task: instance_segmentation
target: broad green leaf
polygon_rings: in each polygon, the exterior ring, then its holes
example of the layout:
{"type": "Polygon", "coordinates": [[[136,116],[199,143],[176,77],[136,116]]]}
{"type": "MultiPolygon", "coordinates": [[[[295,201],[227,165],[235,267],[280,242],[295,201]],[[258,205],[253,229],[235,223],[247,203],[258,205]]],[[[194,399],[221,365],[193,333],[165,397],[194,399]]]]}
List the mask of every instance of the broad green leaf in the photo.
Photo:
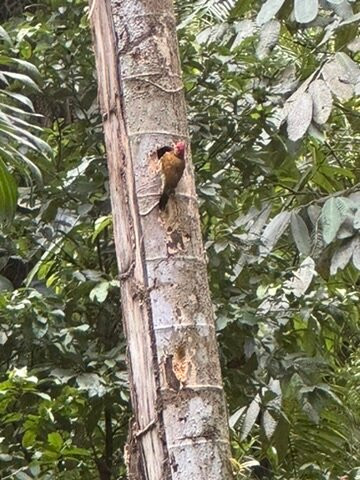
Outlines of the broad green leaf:
{"type": "Polygon", "coordinates": [[[352,8],[348,0],[342,0],[342,2],[338,3],[331,2],[329,6],[331,7],[338,17],[339,17],[346,20],[352,18],[354,13],[352,8]]]}
{"type": "MultiPolygon", "coordinates": [[[[2,39],[9,44],[12,45],[12,41],[10,37],[4,28],[0,25],[0,38],[2,39]]],[[[0,64],[2,63],[0,60],[0,64]]]]}
{"type": "Polygon", "coordinates": [[[318,0],[294,0],[294,12],[296,21],[300,23],[308,23],[315,19],[317,15],[318,11],[318,0]]]}
{"type": "Polygon", "coordinates": [[[229,427],[233,429],[236,425],[240,419],[244,414],[246,410],[246,407],[242,407],[235,412],[235,413],[230,416],[229,421],[229,427]]]}
{"type": "Polygon", "coordinates": [[[358,235],[354,240],[353,242],[354,244],[352,260],[353,265],[360,271],[360,236],[358,235]]]}
{"type": "Polygon", "coordinates": [[[346,53],[342,52],[337,52],[335,55],[335,59],[338,64],[340,68],[346,76],[342,79],[343,83],[346,79],[350,83],[354,85],[358,83],[360,78],[360,69],[359,65],[350,58],[346,53]]]}
{"type": "Polygon", "coordinates": [[[355,246],[354,239],[350,239],[343,242],[341,246],[336,250],[331,259],[330,272],[331,275],[335,275],[339,269],[341,270],[345,268],[349,262],[353,254],[354,248],[355,246]]]}
{"type": "Polygon", "coordinates": [[[311,248],[311,241],[308,229],[304,221],[301,216],[297,213],[293,212],[291,215],[291,229],[294,241],[300,253],[307,256],[310,252],[311,248]]]}
{"type": "Polygon", "coordinates": [[[334,198],[334,197],[326,201],[323,207],[321,215],[322,231],[324,242],[327,244],[331,243],[335,238],[341,225],[349,210],[350,201],[345,198],[341,197],[334,198]]]}
{"type": "Polygon", "coordinates": [[[268,410],[265,410],[263,414],[261,422],[262,428],[267,439],[270,440],[272,437],[275,431],[278,424],[278,420],[276,420],[268,410]]]}
{"type": "Polygon", "coordinates": [[[271,20],[263,25],[260,31],[259,41],[256,49],[256,53],[257,57],[261,60],[267,57],[271,51],[271,50],[277,43],[279,38],[280,32],[280,22],[276,20],[271,20]]]}
{"type": "Polygon", "coordinates": [[[262,245],[260,245],[259,251],[261,255],[266,255],[270,253],[282,235],[285,231],[289,223],[291,215],[290,212],[284,211],[276,215],[270,222],[264,230],[262,235],[261,240],[262,245]]]}
{"type": "Polygon", "coordinates": [[[19,65],[30,74],[34,75],[34,76],[39,78],[40,77],[40,73],[36,66],[32,63],[29,62],[22,59],[17,58],[13,58],[12,61],[17,64],[19,65]]]}
{"type": "Polygon", "coordinates": [[[17,471],[15,474],[15,478],[18,480],[33,480],[33,477],[29,475],[23,471],[17,471]]]}
{"type": "Polygon", "coordinates": [[[8,171],[5,165],[0,158],[0,221],[11,221],[15,213],[17,200],[17,187],[15,181],[13,177],[8,171]]]}
{"type": "Polygon", "coordinates": [[[255,23],[251,20],[243,20],[239,22],[236,22],[234,26],[236,34],[236,36],[233,41],[231,46],[231,50],[233,50],[239,46],[246,38],[250,37],[255,34],[257,28],[255,23]]]}
{"type": "Polygon", "coordinates": [[[2,453],[0,453],[0,462],[8,462],[12,460],[13,460],[13,456],[8,454],[2,453]]]}
{"type": "Polygon", "coordinates": [[[31,88],[39,92],[40,92],[40,90],[38,86],[29,76],[22,74],[19,73],[2,71],[3,75],[18,81],[31,88]]]}
{"type": "Polygon", "coordinates": [[[110,215],[106,215],[108,216],[103,216],[97,219],[96,219],[95,223],[94,232],[92,236],[93,243],[96,239],[107,227],[112,226],[112,216],[110,215]]]}
{"type": "Polygon", "coordinates": [[[354,216],[353,225],[355,229],[360,230],[360,206],[356,211],[355,215],[354,216]]]}
{"type": "Polygon", "coordinates": [[[291,106],[287,119],[287,131],[289,139],[295,142],[304,136],[310,125],[312,119],[313,111],[313,103],[311,95],[308,93],[303,93],[291,106]]]}
{"type": "Polygon", "coordinates": [[[343,101],[346,101],[353,97],[354,89],[352,85],[348,82],[344,81],[347,77],[347,73],[341,65],[334,59],[333,61],[327,62],[321,70],[323,78],[330,89],[334,95],[343,101]]]}
{"type": "Polygon", "coordinates": [[[311,123],[308,129],[308,135],[313,138],[317,140],[320,144],[324,144],[326,140],[326,137],[323,131],[318,128],[314,123],[311,123]]]}
{"type": "Polygon", "coordinates": [[[0,93],[14,99],[15,100],[23,104],[29,108],[33,113],[34,111],[34,109],[32,101],[27,97],[24,95],[18,93],[12,92],[6,91],[8,90],[4,90],[0,93]]]}
{"type": "Polygon", "coordinates": [[[340,26],[346,25],[357,22],[360,20],[360,13],[356,13],[358,14],[352,15],[345,20],[341,22],[340,26]]]}
{"type": "Polygon", "coordinates": [[[83,448],[72,447],[70,448],[65,448],[62,450],[62,454],[67,457],[77,457],[79,456],[84,457],[90,457],[92,456],[92,452],[83,448]]]}
{"type": "Polygon", "coordinates": [[[108,294],[110,285],[108,281],[103,281],[94,287],[91,291],[89,295],[90,300],[95,301],[95,300],[99,302],[99,303],[103,303],[106,299],[108,294]]]}
{"type": "Polygon", "coordinates": [[[315,274],[315,261],[310,257],[306,257],[300,265],[299,269],[293,272],[293,276],[289,281],[284,282],[284,286],[294,295],[299,298],[303,296],[309,287],[315,274]]]}
{"type": "Polygon", "coordinates": [[[246,413],[242,424],[241,433],[241,440],[245,440],[255,424],[255,423],[260,412],[260,399],[259,395],[256,395],[256,396],[251,402],[246,411],[246,413]]]}
{"type": "Polygon", "coordinates": [[[2,275],[0,275],[0,293],[2,292],[9,291],[13,291],[14,289],[12,282],[2,275]]]}
{"type": "Polygon", "coordinates": [[[266,23],[274,17],[278,12],[283,5],[285,1],[286,0],[266,0],[266,1],[262,6],[257,16],[256,20],[257,24],[261,26],[262,25],[266,23]]]}
{"type": "Polygon", "coordinates": [[[331,113],[333,104],[332,97],[330,90],[326,83],[322,80],[316,80],[310,84],[309,89],[313,102],[313,119],[317,124],[321,125],[325,123],[328,119],[331,113]]]}
{"type": "MultiPolygon", "coordinates": [[[[30,160],[27,156],[23,154],[19,151],[16,152],[16,153],[22,162],[24,163],[31,173],[31,174],[38,186],[42,186],[43,184],[43,178],[42,174],[40,170],[35,163],[30,160]]],[[[11,146],[11,150],[15,152],[14,150],[11,146]]]]}
{"type": "Polygon", "coordinates": [[[51,445],[56,451],[60,451],[64,443],[62,436],[57,432],[53,432],[49,434],[48,434],[47,438],[49,445],[51,445]]]}
{"type": "Polygon", "coordinates": [[[34,446],[36,439],[36,432],[33,430],[29,430],[31,429],[27,430],[26,430],[22,438],[22,446],[25,448],[30,448],[34,446]]]}

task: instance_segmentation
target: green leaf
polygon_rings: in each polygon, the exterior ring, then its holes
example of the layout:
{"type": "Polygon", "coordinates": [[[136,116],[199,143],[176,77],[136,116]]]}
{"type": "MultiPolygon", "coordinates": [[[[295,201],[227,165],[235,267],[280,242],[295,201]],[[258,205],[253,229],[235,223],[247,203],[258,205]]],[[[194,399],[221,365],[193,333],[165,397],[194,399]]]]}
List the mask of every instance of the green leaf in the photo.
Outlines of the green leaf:
{"type": "Polygon", "coordinates": [[[309,232],[307,227],[304,221],[301,216],[297,213],[293,212],[291,215],[291,229],[294,241],[300,253],[307,256],[310,252],[311,248],[311,241],[309,232]]]}
{"type": "Polygon", "coordinates": [[[23,74],[12,72],[2,71],[2,74],[8,77],[18,81],[31,88],[37,91],[38,92],[40,92],[40,90],[36,83],[28,76],[23,74]]]}
{"type": "Polygon", "coordinates": [[[245,440],[248,435],[255,424],[256,421],[260,412],[260,399],[259,395],[256,395],[256,396],[251,402],[248,408],[247,408],[243,423],[242,422],[241,435],[241,440],[245,440]]]}
{"type": "Polygon", "coordinates": [[[330,272],[331,275],[335,275],[339,269],[344,269],[349,262],[353,254],[355,244],[353,238],[348,240],[344,241],[344,243],[336,250],[331,259],[330,272]]]}
{"type": "Polygon", "coordinates": [[[17,64],[21,66],[26,71],[30,74],[34,75],[36,77],[40,77],[40,73],[36,66],[32,63],[29,62],[22,59],[17,58],[13,58],[12,61],[17,64]]]}
{"type": "Polygon", "coordinates": [[[322,229],[322,233],[324,241],[327,244],[331,243],[335,238],[343,219],[345,206],[341,199],[333,197],[326,201],[322,209],[321,217],[322,229]]]}
{"type": "Polygon", "coordinates": [[[92,236],[92,241],[93,243],[96,239],[107,227],[112,226],[112,215],[107,215],[96,219],[95,223],[94,232],[92,236]]]}
{"type": "Polygon", "coordinates": [[[289,139],[294,142],[298,140],[304,136],[310,125],[312,119],[313,113],[313,103],[312,98],[310,94],[305,92],[292,104],[287,118],[287,131],[289,139]]]}
{"type": "Polygon", "coordinates": [[[13,177],[8,171],[5,165],[0,158],[0,221],[11,221],[15,213],[17,201],[17,187],[15,181],[13,177]]]}
{"type": "Polygon", "coordinates": [[[328,119],[331,113],[333,104],[332,97],[330,90],[326,83],[322,80],[316,80],[310,84],[309,89],[313,102],[313,119],[317,124],[321,125],[325,123],[328,119]]]}
{"type": "Polygon", "coordinates": [[[340,26],[347,25],[352,23],[357,22],[360,20],[360,13],[358,13],[356,14],[351,16],[345,20],[341,22],[340,26]]]}
{"type": "Polygon", "coordinates": [[[94,287],[91,291],[89,295],[90,300],[95,301],[95,300],[99,302],[99,303],[103,303],[106,299],[108,294],[110,285],[108,281],[103,281],[94,287]]]}
{"type": "MultiPolygon", "coordinates": [[[[35,163],[30,160],[27,156],[18,151],[16,151],[16,153],[21,160],[28,168],[37,185],[41,187],[42,185],[43,187],[43,178],[42,174],[40,170],[35,163]]],[[[12,146],[11,149],[15,154],[15,150],[12,146]]]]}
{"type": "Polygon", "coordinates": [[[256,54],[259,59],[262,60],[268,56],[274,47],[278,42],[279,37],[280,33],[280,22],[277,20],[271,20],[263,25],[260,32],[259,41],[256,50],[256,54]]]}
{"type": "Polygon", "coordinates": [[[288,289],[293,295],[299,298],[303,296],[309,287],[312,281],[315,274],[315,261],[310,257],[306,257],[303,261],[298,269],[293,273],[293,277],[291,279],[284,282],[284,287],[288,289]]]}
{"type": "Polygon", "coordinates": [[[290,212],[284,211],[276,215],[270,222],[264,230],[261,238],[262,244],[259,249],[261,255],[266,255],[270,253],[288,226],[291,216],[290,212]]]}
{"type": "Polygon", "coordinates": [[[15,478],[18,480],[33,480],[33,477],[28,475],[28,474],[23,471],[17,471],[15,475],[15,478]]]}
{"type": "Polygon", "coordinates": [[[354,216],[353,225],[356,230],[360,230],[360,208],[358,208],[354,216]]]}
{"type": "Polygon", "coordinates": [[[0,453],[0,462],[8,462],[12,460],[13,460],[13,456],[8,454],[2,453],[0,453]]]}
{"type": "Polygon", "coordinates": [[[34,109],[32,101],[27,97],[24,95],[18,93],[12,92],[5,90],[4,89],[1,93],[23,104],[29,108],[33,113],[34,111],[34,109]]]}
{"type": "Polygon", "coordinates": [[[346,101],[353,97],[354,89],[350,82],[346,81],[347,77],[347,72],[339,62],[335,59],[326,63],[321,70],[323,78],[334,95],[342,101],[346,101]]]}
{"type": "Polygon", "coordinates": [[[0,25],[0,38],[1,38],[10,45],[12,45],[12,41],[10,37],[4,28],[0,25]]]}
{"type": "Polygon", "coordinates": [[[342,52],[337,52],[335,55],[335,59],[338,64],[346,76],[342,78],[343,83],[346,80],[355,86],[358,83],[360,78],[360,69],[359,65],[350,58],[346,53],[342,52]]]}
{"type": "Polygon", "coordinates": [[[0,292],[13,291],[14,289],[12,282],[2,275],[0,275],[0,292]]]}
{"type": "Polygon", "coordinates": [[[239,420],[244,414],[246,410],[246,407],[242,407],[235,412],[235,413],[230,416],[229,421],[229,427],[233,429],[236,425],[239,420]]]}
{"type": "Polygon", "coordinates": [[[285,0],[267,0],[262,6],[257,16],[256,20],[257,24],[261,26],[262,25],[266,23],[274,17],[278,12],[282,6],[284,4],[285,0]]]}
{"type": "Polygon", "coordinates": [[[357,236],[354,240],[353,242],[354,244],[352,260],[353,265],[360,271],[360,236],[357,236]]]}
{"type": "Polygon", "coordinates": [[[265,410],[261,421],[262,428],[267,439],[270,440],[272,437],[276,429],[278,424],[278,420],[274,418],[272,414],[267,410],[265,410]]]}
{"type": "Polygon", "coordinates": [[[32,430],[26,430],[22,438],[22,446],[25,448],[30,448],[34,446],[36,439],[36,432],[32,430]]]}
{"type": "Polygon", "coordinates": [[[48,434],[47,438],[49,445],[51,445],[56,451],[60,451],[63,445],[63,439],[59,432],[53,432],[48,434]]]}
{"type": "Polygon", "coordinates": [[[318,0],[294,0],[294,12],[296,21],[300,23],[308,23],[315,19],[317,15],[318,11],[318,0]]]}

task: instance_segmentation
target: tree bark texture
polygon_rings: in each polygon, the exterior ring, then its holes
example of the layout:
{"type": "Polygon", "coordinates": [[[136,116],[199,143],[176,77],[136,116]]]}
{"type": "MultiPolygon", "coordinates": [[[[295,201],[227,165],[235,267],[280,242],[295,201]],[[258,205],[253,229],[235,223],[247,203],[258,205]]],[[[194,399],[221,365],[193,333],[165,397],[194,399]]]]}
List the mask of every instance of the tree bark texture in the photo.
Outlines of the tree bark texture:
{"type": "Polygon", "coordinates": [[[131,396],[134,413],[127,449],[129,479],[140,480],[226,480],[232,478],[226,408],[217,349],[212,306],[208,287],[206,261],[203,249],[190,153],[184,94],[182,84],[175,21],[172,0],[92,0],[90,10],[96,58],[100,101],[107,151],[117,259],[120,272],[123,319],[128,346],[128,356],[131,396]],[[186,169],[174,195],[163,212],[158,207],[161,185],[160,167],[157,150],[180,140],[186,141],[186,169]]]}

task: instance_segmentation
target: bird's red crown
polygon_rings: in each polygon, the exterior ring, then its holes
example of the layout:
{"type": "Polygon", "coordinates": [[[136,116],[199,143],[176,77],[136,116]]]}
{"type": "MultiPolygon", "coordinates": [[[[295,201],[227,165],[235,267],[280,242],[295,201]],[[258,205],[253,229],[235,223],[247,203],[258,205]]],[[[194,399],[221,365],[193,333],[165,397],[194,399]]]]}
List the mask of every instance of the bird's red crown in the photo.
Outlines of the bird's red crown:
{"type": "Polygon", "coordinates": [[[184,141],[180,141],[176,143],[174,147],[174,151],[175,155],[181,158],[184,158],[185,152],[185,143],[184,141]]]}

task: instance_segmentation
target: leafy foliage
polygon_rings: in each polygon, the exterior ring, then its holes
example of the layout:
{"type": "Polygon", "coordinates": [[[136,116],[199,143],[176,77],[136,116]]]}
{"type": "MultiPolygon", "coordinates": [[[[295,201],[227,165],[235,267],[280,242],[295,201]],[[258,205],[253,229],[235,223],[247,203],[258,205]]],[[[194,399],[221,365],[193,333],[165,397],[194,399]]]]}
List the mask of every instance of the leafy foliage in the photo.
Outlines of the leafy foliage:
{"type": "MultiPolygon", "coordinates": [[[[359,176],[358,153],[359,133],[359,71],[358,4],[349,1],[227,0],[177,1],[178,27],[203,230],[209,261],[209,273],[216,314],[224,376],[231,416],[233,464],[239,478],[315,479],[357,478],[360,470],[359,407],[359,176]]],[[[14,177],[18,186],[18,208],[12,224],[1,230],[0,287],[0,414],[1,418],[0,475],[28,479],[125,478],[123,451],[129,418],[128,392],[125,368],[125,343],[121,330],[105,156],[97,100],[86,0],[45,0],[15,12],[0,31],[2,54],[0,139],[1,169],[0,207],[4,218],[13,216],[15,197],[7,193],[6,184],[15,193],[14,177]]]]}
{"type": "MultiPolygon", "coordinates": [[[[356,286],[360,272],[352,259],[357,258],[358,163],[353,146],[358,142],[358,99],[354,95],[359,77],[356,54],[350,47],[356,36],[353,24],[357,19],[357,11],[348,23],[341,14],[330,17],[327,30],[318,26],[335,4],[316,4],[319,23],[297,30],[289,7],[292,2],[265,1],[255,22],[255,3],[249,4],[242,20],[237,17],[238,2],[226,23],[203,21],[180,32],[192,129],[193,149],[197,170],[204,232],[207,242],[213,296],[217,310],[217,323],[221,336],[223,363],[234,432],[234,450],[240,477],[249,475],[248,468],[259,478],[337,478],[359,467],[357,424],[338,375],[348,359],[342,355],[345,343],[349,354],[356,351],[359,325],[356,286]],[[354,329],[351,344],[347,345],[349,329],[354,329]],[[342,52],[335,52],[339,45],[350,45],[342,52]]],[[[305,11],[298,10],[296,15],[305,15],[305,11]]]]}
{"type": "Polygon", "coordinates": [[[18,179],[19,207],[13,223],[1,232],[1,334],[0,339],[1,388],[0,405],[2,429],[0,476],[45,479],[111,478],[108,475],[124,475],[123,451],[129,418],[127,378],[125,372],[125,346],[119,320],[119,302],[111,227],[106,165],[101,130],[101,121],[97,107],[93,56],[87,18],[86,2],[58,2],[54,11],[52,2],[45,1],[28,11],[25,16],[11,19],[6,28],[11,41],[3,44],[4,51],[16,52],[39,72],[37,77],[42,79],[42,91],[27,90],[28,84],[10,94],[13,101],[21,101],[30,108],[32,104],[43,117],[37,117],[36,133],[43,135],[33,143],[40,146],[47,142],[52,148],[52,157],[30,156],[30,144],[23,148],[20,140],[30,138],[21,129],[29,133],[31,126],[16,123],[13,127],[20,142],[12,147],[36,165],[38,176],[29,167],[29,176],[24,176],[17,164],[12,164],[12,171],[18,179]]]}

